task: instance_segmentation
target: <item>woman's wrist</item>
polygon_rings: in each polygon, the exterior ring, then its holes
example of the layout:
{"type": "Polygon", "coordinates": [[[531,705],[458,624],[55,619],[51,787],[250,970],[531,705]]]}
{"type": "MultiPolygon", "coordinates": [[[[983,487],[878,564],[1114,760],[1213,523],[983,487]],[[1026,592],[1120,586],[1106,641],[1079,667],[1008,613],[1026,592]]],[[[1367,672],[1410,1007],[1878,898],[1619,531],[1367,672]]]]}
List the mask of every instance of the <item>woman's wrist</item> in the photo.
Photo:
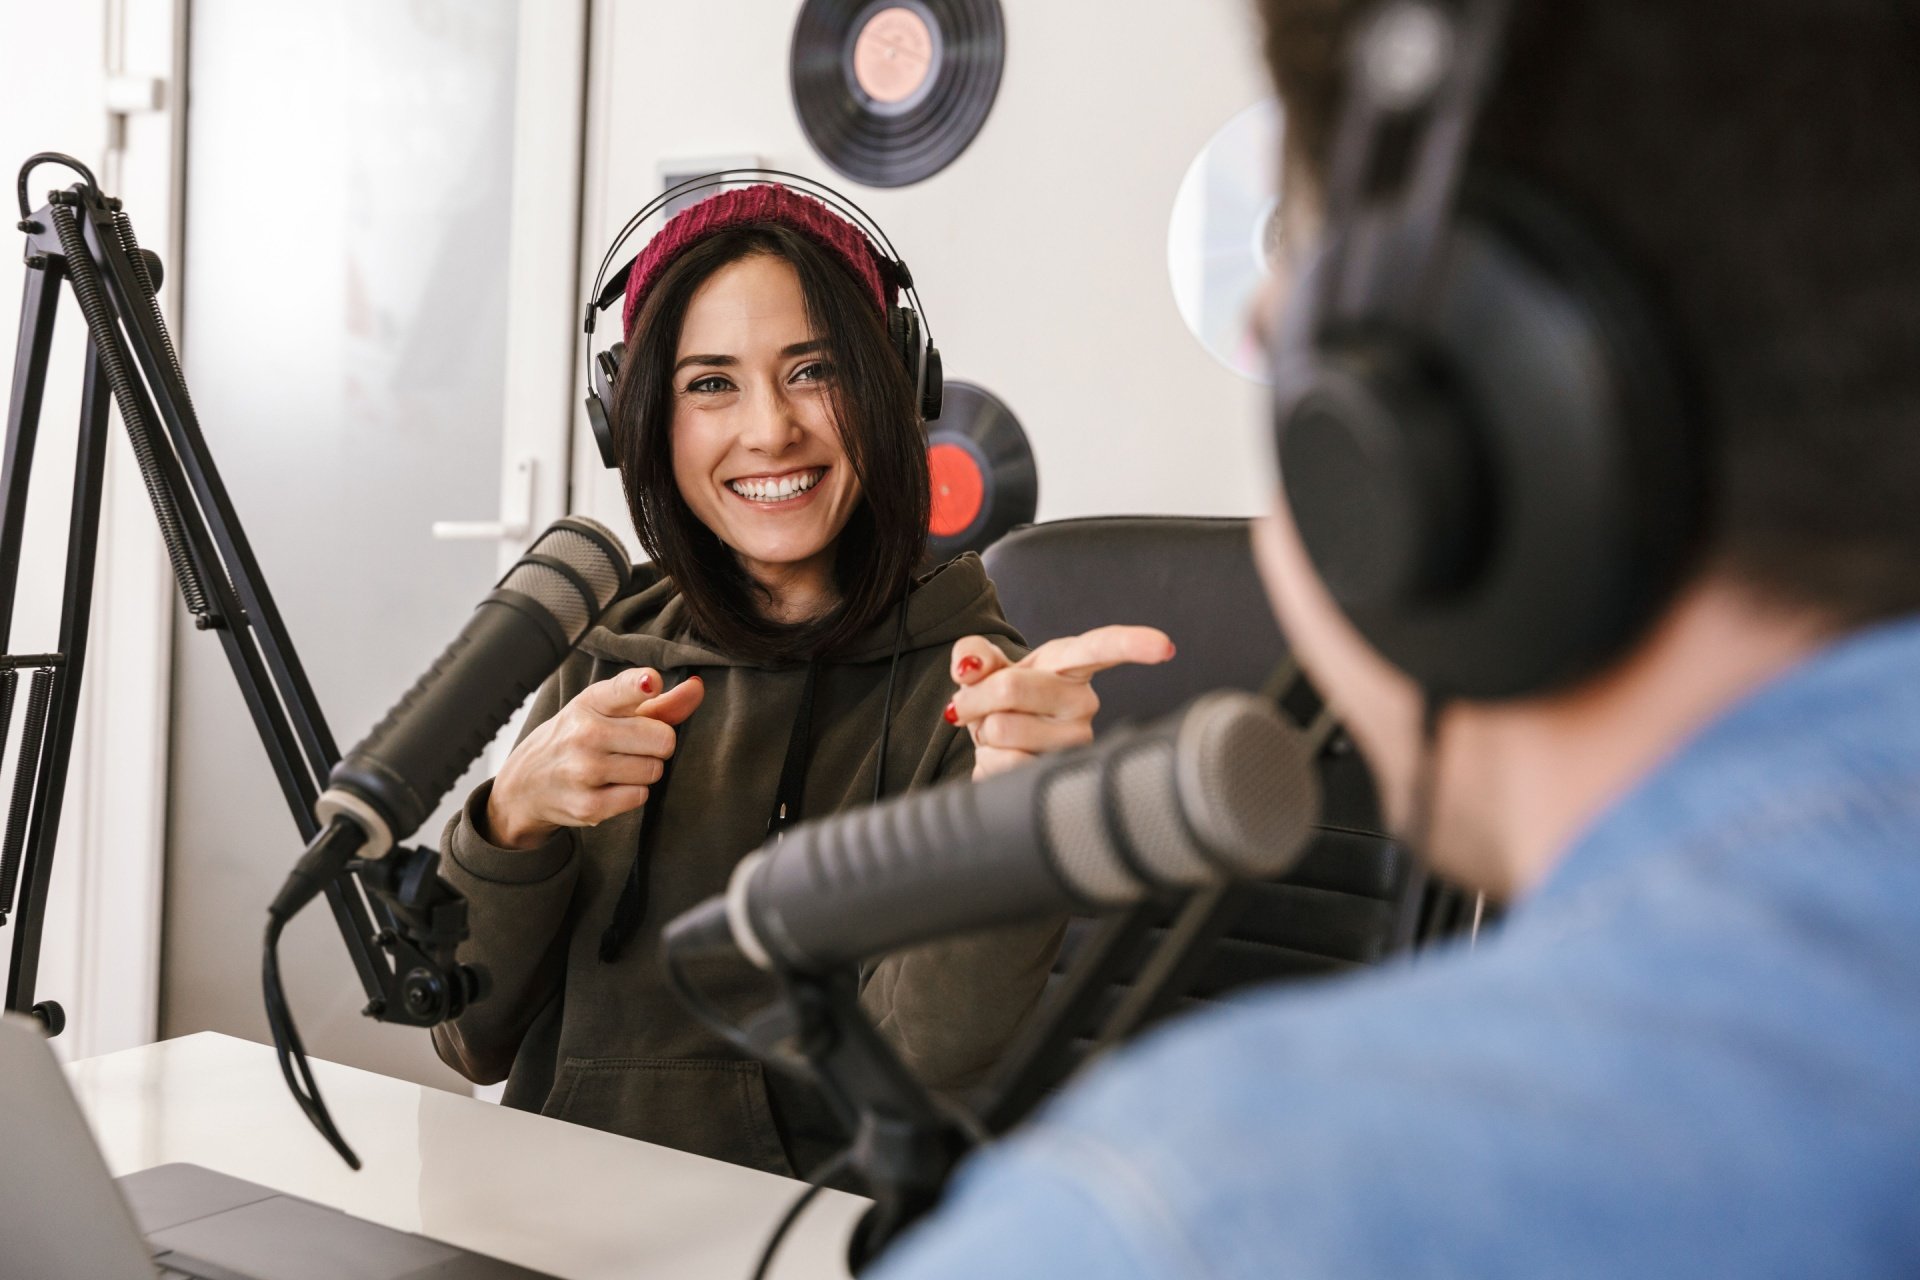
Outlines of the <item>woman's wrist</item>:
{"type": "Polygon", "coordinates": [[[559,828],[552,824],[523,818],[516,814],[510,803],[503,803],[498,779],[490,790],[482,818],[487,829],[480,834],[494,846],[513,851],[531,851],[547,841],[559,828]]]}

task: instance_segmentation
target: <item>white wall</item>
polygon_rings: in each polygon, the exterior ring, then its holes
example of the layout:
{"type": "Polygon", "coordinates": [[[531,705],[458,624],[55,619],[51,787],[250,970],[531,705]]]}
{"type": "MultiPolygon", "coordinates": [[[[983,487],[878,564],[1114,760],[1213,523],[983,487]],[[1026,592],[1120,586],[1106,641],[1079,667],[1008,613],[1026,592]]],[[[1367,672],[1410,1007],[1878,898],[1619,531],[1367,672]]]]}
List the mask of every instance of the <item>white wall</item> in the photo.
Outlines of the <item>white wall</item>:
{"type": "MultiPolygon", "coordinates": [[[[758,155],[769,165],[820,177],[845,190],[881,223],[917,275],[950,377],[981,383],[1001,396],[1024,423],[1037,456],[1041,519],[1104,513],[1252,514],[1263,506],[1263,389],[1221,367],[1183,327],[1166,272],[1166,232],[1176,188],[1200,147],[1236,112],[1267,95],[1250,2],[1238,0],[1004,0],[1008,51],[998,97],[982,132],[954,164],[921,184],[897,190],[870,189],[839,178],[813,153],[800,129],[787,87],[793,0],[706,0],[699,4],[605,0],[597,5],[589,109],[585,256],[589,278],[614,230],[658,188],[659,162],[676,157],[758,155]]],[[[576,508],[627,528],[624,503],[582,425],[575,440],[576,508]]]]}

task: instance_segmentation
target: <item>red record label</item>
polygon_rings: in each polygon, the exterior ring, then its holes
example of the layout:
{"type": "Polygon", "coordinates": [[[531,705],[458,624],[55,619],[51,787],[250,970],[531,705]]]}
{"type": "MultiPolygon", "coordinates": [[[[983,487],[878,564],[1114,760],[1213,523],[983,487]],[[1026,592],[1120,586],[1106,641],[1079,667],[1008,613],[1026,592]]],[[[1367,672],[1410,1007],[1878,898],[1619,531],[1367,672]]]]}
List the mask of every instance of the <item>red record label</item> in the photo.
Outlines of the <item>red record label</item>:
{"type": "Polygon", "coordinates": [[[928,425],[927,457],[931,484],[931,509],[928,529],[930,553],[939,562],[969,551],[979,552],[1017,526],[1035,519],[1038,493],[1033,454],[1023,430],[1007,406],[986,389],[966,381],[948,379],[942,417],[928,425]]]}
{"type": "Polygon", "coordinates": [[[933,444],[927,452],[932,484],[932,503],[929,530],[934,537],[944,538],[957,536],[975,523],[980,514],[985,488],[979,465],[971,454],[957,444],[943,442],[933,444]]]}

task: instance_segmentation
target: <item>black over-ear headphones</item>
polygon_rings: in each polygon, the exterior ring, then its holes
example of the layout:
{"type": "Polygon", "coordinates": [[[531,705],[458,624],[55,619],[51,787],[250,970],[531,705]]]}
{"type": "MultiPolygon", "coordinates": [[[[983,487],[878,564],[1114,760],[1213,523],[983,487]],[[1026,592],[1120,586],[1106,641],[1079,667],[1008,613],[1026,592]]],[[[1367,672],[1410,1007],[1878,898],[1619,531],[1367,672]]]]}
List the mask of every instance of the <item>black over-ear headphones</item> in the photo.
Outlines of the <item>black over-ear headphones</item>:
{"type": "Polygon", "coordinates": [[[1512,0],[1390,0],[1365,18],[1351,58],[1329,180],[1325,248],[1300,281],[1276,340],[1274,426],[1281,487],[1310,557],[1339,605],[1375,648],[1437,698],[1503,699],[1543,691],[1593,671],[1623,651],[1668,598],[1693,549],[1701,519],[1701,435],[1654,311],[1625,272],[1569,215],[1534,192],[1465,172],[1473,129],[1494,77],[1512,0]]]}
{"type": "Polygon", "coordinates": [[[674,200],[694,192],[769,178],[822,202],[861,232],[883,278],[897,287],[902,299],[887,309],[886,322],[891,343],[913,381],[922,418],[929,422],[940,417],[943,399],[943,365],[909,268],[878,224],[847,197],[820,181],[784,170],[761,168],[737,168],[717,171],[686,180],[658,194],[629,219],[602,258],[585,313],[584,328],[589,340],[587,414],[606,467],[617,468],[618,456],[612,423],[614,391],[625,350],[623,341],[594,356],[590,348],[597,314],[623,297],[638,254],[608,276],[613,258],[646,220],[674,200]]]}

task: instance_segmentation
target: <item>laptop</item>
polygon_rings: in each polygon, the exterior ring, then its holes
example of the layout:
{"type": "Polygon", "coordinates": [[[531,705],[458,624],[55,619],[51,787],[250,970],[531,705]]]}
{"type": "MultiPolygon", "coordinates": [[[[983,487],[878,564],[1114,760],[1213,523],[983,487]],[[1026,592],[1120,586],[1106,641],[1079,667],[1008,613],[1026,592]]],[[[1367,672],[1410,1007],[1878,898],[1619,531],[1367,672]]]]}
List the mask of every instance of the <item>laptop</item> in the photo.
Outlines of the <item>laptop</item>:
{"type": "Polygon", "coordinates": [[[344,1280],[555,1280],[550,1276],[373,1222],[192,1164],[171,1164],[112,1179],[63,1072],[35,1021],[8,1016],[0,1022],[0,1273],[40,1280],[344,1280]]]}

